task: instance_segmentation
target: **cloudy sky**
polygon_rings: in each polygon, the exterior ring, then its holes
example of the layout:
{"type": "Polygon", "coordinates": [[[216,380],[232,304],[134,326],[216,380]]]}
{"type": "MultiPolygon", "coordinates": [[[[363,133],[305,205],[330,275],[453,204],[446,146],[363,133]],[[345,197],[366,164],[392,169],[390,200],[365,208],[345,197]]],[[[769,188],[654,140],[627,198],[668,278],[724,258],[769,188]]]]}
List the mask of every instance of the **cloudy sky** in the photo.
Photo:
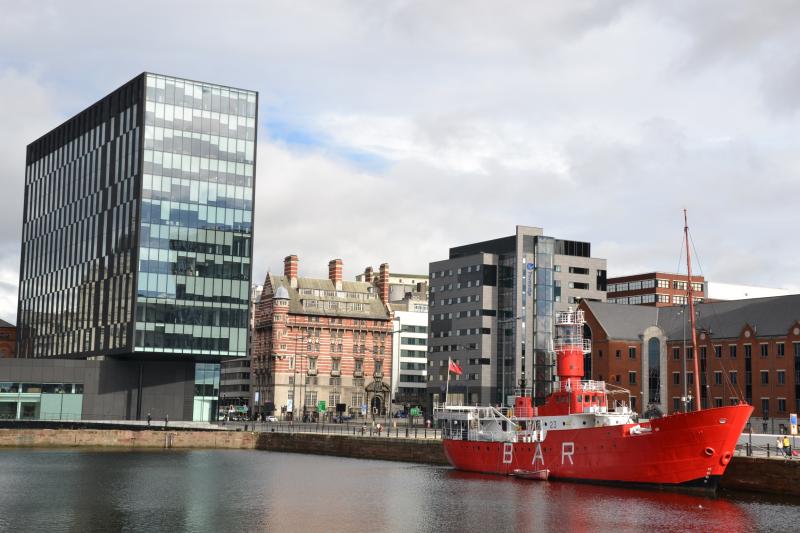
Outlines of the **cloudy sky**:
{"type": "Polygon", "coordinates": [[[328,259],[342,257],[347,277],[386,261],[394,271],[427,272],[427,262],[446,258],[450,246],[513,234],[515,224],[539,226],[555,237],[591,241],[594,256],[608,258],[609,275],[679,268],[683,207],[689,208],[691,229],[703,272],[711,280],[800,289],[800,247],[796,245],[800,218],[800,4],[790,1],[591,1],[555,2],[501,1],[137,2],[0,0],[0,307],[0,318],[15,321],[25,145],[144,70],[258,90],[260,99],[254,279],[260,282],[268,269],[281,270],[284,255],[299,254],[301,274],[326,276],[328,259]]]}

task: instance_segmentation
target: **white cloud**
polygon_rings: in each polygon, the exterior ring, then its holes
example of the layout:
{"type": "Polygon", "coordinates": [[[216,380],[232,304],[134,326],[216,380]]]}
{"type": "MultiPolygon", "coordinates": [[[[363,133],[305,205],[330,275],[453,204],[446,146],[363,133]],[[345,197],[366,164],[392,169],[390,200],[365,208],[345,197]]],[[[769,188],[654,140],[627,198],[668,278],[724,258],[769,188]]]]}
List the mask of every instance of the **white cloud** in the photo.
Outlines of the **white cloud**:
{"type": "MultiPolygon", "coordinates": [[[[261,94],[261,122],[278,122],[322,140],[305,146],[283,144],[260,131],[256,217],[255,281],[262,281],[267,268],[280,271],[285,254],[299,253],[303,272],[325,276],[328,259],[342,257],[347,277],[385,260],[397,271],[426,271],[428,261],[445,258],[450,246],[511,234],[515,224],[538,225],[554,236],[592,241],[594,254],[609,259],[610,275],[654,269],[673,270],[678,264],[683,207],[690,209],[690,222],[706,276],[720,281],[782,286],[800,285],[796,266],[800,253],[791,243],[797,220],[792,200],[799,193],[800,71],[793,51],[800,45],[796,29],[800,11],[793,2],[758,4],[744,1],[674,2],[435,2],[397,1],[370,3],[342,1],[316,3],[250,2],[222,6],[217,2],[195,2],[192,9],[165,3],[119,4],[112,13],[100,2],[11,4],[0,21],[0,48],[10,51],[0,62],[0,157],[0,179],[10,193],[0,197],[0,250],[18,249],[24,145],[144,69],[257,89],[261,94]]],[[[14,271],[14,259],[0,264],[0,314],[13,312],[3,301],[3,269],[14,271]]]]}

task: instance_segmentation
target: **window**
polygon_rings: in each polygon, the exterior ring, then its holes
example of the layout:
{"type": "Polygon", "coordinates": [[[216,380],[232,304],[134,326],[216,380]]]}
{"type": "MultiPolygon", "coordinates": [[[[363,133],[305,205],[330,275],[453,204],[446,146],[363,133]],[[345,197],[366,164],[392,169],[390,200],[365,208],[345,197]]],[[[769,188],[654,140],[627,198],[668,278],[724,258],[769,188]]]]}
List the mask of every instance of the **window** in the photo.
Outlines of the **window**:
{"type": "Polygon", "coordinates": [[[673,372],[673,384],[675,385],[679,385],[681,381],[680,378],[680,372],[673,372]]]}
{"type": "Polygon", "coordinates": [[[693,385],[694,383],[694,376],[693,372],[687,372],[687,385],[693,385]]]}
{"type": "Polygon", "coordinates": [[[678,412],[680,412],[680,398],[677,397],[673,397],[673,411],[677,413],[678,412]]]}
{"type": "Polygon", "coordinates": [[[316,370],[317,362],[317,357],[309,357],[308,360],[308,366],[309,370],[316,370]]]}
{"type": "Polygon", "coordinates": [[[340,369],[340,358],[336,357],[332,359],[332,371],[339,371],[340,369]]]}
{"type": "Polygon", "coordinates": [[[686,351],[687,353],[686,357],[690,360],[694,358],[694,356],[693,347],[687,347],[686,351]]]}
{"type": "Polygon", "coordinates": [[[647,280],[643,280],[641,283],[642,288],[645,289],[654,288],[655,286],[655,280],[651,279],[647,280]]]}
{"type": "Polygon", "coordinates": [[[636,347],[629,347],[628,350],[629,355],[629,359],[635,359],[636,357],[636,347]]]}
{"type": "Polygon", "coordinates": [[[765,417],[769,412],[769,398],[761,398],[761,407],[762,413],[765,417]]]}
{"type": "Polygon", "coordinates": [[[616,351],[615,355],[617,359],[620,359],[621,357],[621,350],[616,350],[616,351]]]}
{"type": "Polygon", "coordinates": [[[634,371],[629,371],[629,384],[633,385],[636,384],[636,372],[634,371]]]}
{"type": "Polygon", "coordinates": [[[631,281],[633,282],[629,282],[629,290],[633,291],[634,290],[641,290],[642,286],[641,281],[631,281]]]}
{"type": "Polygon", "coordinates": [[[701,283],[692,282],[692,288],[694,292],[702,292],[703,290],[703,284],[701,283]]]}
{"type": "Polygon", "coordinates": [[[752,345],[748,344],[747,343],[744,347],[744,351],[745,357],[746,359],[750,359],[752,356],[752,345]]]}
{"type": "Polygon", "coordinates": [[[668,279],[656,279],[656,286],[659,288],[669,288],[670,284],[668,279]]]}
{"type": "Polygon", "coordinates": [[[717,385],[722,385],[722,371],[714,371],[714,384],[717,385]]]}
{"type": "Polygon", "coordinates": [[[738,382],[738,376],[737,371],[730,371],[729,373],[730,381],[732,385],[736,385],[738,382]]]}
{"type": "Polygon", "coordinates": [[[707,347],[705,346],[701,346],[700,349],[700,354],[701,360],[705,360],[707,357],[707,347]]]}
{"type": "Polygon", "coordinates": [[[785,385],[786,381],[786,374],[785,370],[778,370],[776,371],[777,375],[777,384],[780,385],[785,385]]]}
{"type": "Polygon", "coordinates": [[[669,303],[670,301],[670,296],[667,294],[657,294],[658,302],[661,303],[669,303]]]}
{"type": "Polygon", "coordinates": [[[776,343],[776,352],[777,357],[784,357],[785,353],[785,344],[782,342],[778,342],[780,343],[776,343]]]}
{"type": "Polygon", "coordinates": [[[723,399],[720,397],[715,397],[714,400],[714,406],[717,407],[722,407],[723,405],[723,399]]]}
{"type": "Polygon", "coordinates": [[[680,358],[680,348],[676,347],[674,347],[672,351],[674,360],[679,360],[680,358]]]}
{"type": "Polygon", "coordinates": [[[715,345],[714,348],[715,357],[717,358],[721,358],[722,356],[722,346],[720,345],[715,345]]]}
{"type": "Polygon", "coordinates": [[[686,304],[687,302],[687,297],[685,296],[673,295],[672,298],[672,303],[677,304],[686,304]]]}
{"type": "Polygon", "coordinates": [[[778,404],[778,412],[783,413],[787,412],[786,411],[786,399],[782,398],[778,398],[777,400],[778,404]]]}
{"type": "Polygon", "coordinates": [[[736,358],[737,356],[737,346],[735,345],[729,345],[729,354],[731,358],[736,358]]]}
{"type": "Polygon", "coordinates": [[[761,343],[763,344],[760,344],[760,353],[762,358],[764,358],[768,357],[768,351],[769,345],[765,343],[761,343]]]}
{"type": "MultiPolygon", "coordinates": [[[[673,289],[678,290],[687,290],[687,283],[683,281],[673,281],[672,286],[673,289]]],[[[686,303],[685,301],[682,303],[686,303]]]]}
{"type": "Polygon", "coordinates": [[[760,374],[761,378],[761,385],[765,385],[769,384],[769,371],[767,370],[761,370],[760,374]]]}

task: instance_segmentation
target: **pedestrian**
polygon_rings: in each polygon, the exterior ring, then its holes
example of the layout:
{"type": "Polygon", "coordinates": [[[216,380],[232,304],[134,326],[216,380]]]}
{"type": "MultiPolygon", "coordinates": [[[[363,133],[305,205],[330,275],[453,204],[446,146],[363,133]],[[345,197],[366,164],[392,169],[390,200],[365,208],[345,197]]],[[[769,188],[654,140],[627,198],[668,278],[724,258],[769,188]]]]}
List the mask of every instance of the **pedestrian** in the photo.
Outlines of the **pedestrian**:
{"type": "Polygon", "coordinates": [[[776,448],[777,452],[780,456],[784,454],[783,449],[783,442],[782,438],[779,436],[777,437],[776,448]]]}
{"type": "Polygon", "coordinates": [[[380,423],[378,423],[376,427],[377,428],[378,436],[380,436],[381,435],[382,427],[380,423]]]}
{"type": "Polygon", "coordinates": [[[147,417],[147,426],[150,427],[151,425],[151,421],[152,419],[151,414],[152,413],[148,412],[147,417]]]}
{"type": "Polygon", "coordinates": [[[783,440],[783,446],[784,452],[791,460],[792,456],[792,451],[791,442],[788,436],[789,435],[784,435],[783,440]]]}

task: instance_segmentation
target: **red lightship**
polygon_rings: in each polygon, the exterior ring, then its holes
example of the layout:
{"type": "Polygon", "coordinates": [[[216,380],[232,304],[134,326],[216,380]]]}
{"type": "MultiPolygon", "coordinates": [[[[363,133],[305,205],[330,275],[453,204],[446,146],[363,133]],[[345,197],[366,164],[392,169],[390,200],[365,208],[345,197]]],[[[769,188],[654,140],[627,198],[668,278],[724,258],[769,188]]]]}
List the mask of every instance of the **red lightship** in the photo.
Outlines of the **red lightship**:
{"type": "MultiPolygon", "coordinates": [[[[614,393],[601,381],[581,380],[584,373],[583,357],[590,349],[590,342],[582,337],[583,311],[570,310],[556,315],[556,340],[554,344],[559,379],[542,407],[533,407],[529,396],[519,395],[512,409],[445,405],[437,408],[435,415],[442,425],[446,457],[455,468],[468,471],[516,476],[529,479],[559,479],[656,487],[682,487],[713,491],[731,459],[738,439],[754,408],[745,403],[669,415],[640,423],[626,401],[613,401],[614,393]]],[[[692,321],[694,317],[691,291],[689,297],[692,321]]],[[[695,399],[701,398],[697,379],[695,399]]],[[[692,341],[697,352],[695,334],[692,341]]]]}

